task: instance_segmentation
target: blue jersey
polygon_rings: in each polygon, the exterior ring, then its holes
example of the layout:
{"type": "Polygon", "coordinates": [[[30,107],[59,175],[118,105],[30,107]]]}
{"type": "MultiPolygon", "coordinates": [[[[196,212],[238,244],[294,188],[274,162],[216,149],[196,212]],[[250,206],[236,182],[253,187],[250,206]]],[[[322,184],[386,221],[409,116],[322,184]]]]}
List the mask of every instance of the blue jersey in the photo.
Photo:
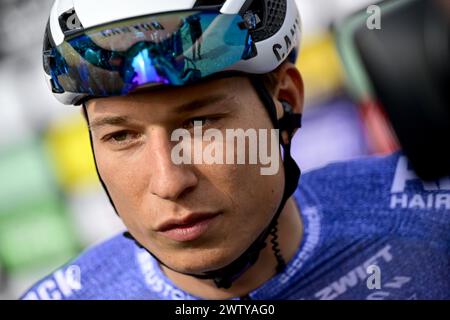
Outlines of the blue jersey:
{"type": "MultiPolygon", "coordinates": [[[[421,182],[410,168],[406,157],[399,153],[386,157],[372,157],[346,162],[332,164],[304,175],[294,196],[300,207],[304,230],[303,241],[283,273],[277,275],[249,294],[251,299],[450,299],[450,177],[429,183],[421,182]]],[[[180,289],[164,275],[158,264],[149,254],[122,235],[117,236],[86,251],[80,256],[36,284],[24,295],[23,299],[200,299],[180,289]]]]}

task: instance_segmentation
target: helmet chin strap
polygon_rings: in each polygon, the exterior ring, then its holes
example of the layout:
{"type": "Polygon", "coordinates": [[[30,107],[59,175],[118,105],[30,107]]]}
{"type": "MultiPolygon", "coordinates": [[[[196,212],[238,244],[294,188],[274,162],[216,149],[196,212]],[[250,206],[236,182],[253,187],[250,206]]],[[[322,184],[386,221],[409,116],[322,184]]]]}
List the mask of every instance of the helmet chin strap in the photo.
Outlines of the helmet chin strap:
{"type": "MultiPolygon", "coordinates": [[[[227,289],[231,287],[232,283],[248,270],[258,260],[261,250],[265,248],[267,239],[270,233],[272,237],[271,243],[273,252],[277,261],[276,273],[281,273],[285,268],[286,264],[279,247],[277,231],[278,219],[287,201],[297,188],[301,172],[298,166],[292,157],[290,152],[291,142],[295,129],[300,128],[302,115],[293,113],[292,107],[287,102],[282,102],[284,110],[284,116],[279,121],[277,118],[275,104],[272,97],[258,76],[252,76],[250,79],[259,97],[268,112],[275,129],[280,129],[280,143],[283,147],[284,151],[284,155],[285,183],[283,196],[279,206],[274,215],[270,223],[244,253],[234,261],[222,268],[197,274],[182,273],[200,279],[212,279],[217,287],[227,289]],[[284,141],[281,133],[286,132],[289,138],[287,142],[284,141]]],[[[106,186],[99,173],[94,151],[91,131],[90,134],[91,147],[98,176],[113,208],[118,213],[106,186]]],[[[124,236],[132,240],[140,247],[144,249],[151,255],[161,264],[174,271],[180,273],[168,266],[136,240],[129,232],[125,232],[124,236]]],[[[89,120],[85,105],[82,106],[89,123],[89,120]]]]}

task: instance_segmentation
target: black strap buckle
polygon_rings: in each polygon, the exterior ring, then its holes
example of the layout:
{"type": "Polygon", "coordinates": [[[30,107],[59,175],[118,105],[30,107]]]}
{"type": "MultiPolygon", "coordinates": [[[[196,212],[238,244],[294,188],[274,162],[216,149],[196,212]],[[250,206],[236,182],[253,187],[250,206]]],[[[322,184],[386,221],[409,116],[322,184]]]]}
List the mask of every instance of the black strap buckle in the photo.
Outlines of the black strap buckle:
{"type": "Polygon", "coordinates": [[[284,113],[283,117],[279,120],[279,126],[281,133],[286,132],[288,136],[289,137],[287,137],[290,142],[293,137],[296,130],[302,127],[302,114],[298,113],[294,113],[292,106],[287,102],[283,101],[282,102],[284,113]]]}

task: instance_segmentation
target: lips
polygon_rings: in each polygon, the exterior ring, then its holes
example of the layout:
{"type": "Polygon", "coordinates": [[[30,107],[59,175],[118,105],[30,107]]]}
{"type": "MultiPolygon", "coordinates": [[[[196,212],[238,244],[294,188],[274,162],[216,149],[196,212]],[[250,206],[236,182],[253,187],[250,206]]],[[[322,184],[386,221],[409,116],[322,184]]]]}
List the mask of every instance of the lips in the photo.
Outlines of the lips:
{"type": "Polygon", "coordinates": [[[212,223],[216,219],[219,214],[217,213],[194,213],[180,219],[171,219],[165,222],[159,226],[156,230],[157,231],[164,236],[172,240],[182,242],[188,241],[192,241],[198,238],[204,234],[209,228],[212,223]]]}

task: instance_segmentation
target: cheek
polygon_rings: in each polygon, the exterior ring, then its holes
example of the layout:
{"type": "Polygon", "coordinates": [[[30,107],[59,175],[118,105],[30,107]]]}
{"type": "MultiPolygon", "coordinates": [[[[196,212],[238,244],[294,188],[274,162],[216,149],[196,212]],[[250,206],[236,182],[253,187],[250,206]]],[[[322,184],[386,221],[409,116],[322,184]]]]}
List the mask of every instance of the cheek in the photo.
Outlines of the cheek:
{"type": "Polygon", "coordinates": [[[282,186],[283,186],[280,174],[271,176],[264,176],[260,174],[259,166],[243,173],[245,177],[241,178],[241,181],[245,181],[245,183],[239,194],[240,201],[243,205],[243,210],[245,215],[244,219],[248,224],[249,226],[253,226],[259,230],[270,222],[274,213],[277,208],[282,196],[282,186]]]}
{"type": "Polygon", "coordinates": [[[129,215],[130,212],[140,212],[139,208],[143,200],[147,186],[146,173],[138,163],[129,159],[124,159],[117,154],[105,151],[100,148],[95,149],[98,169],[100,175],[106,186],[115,206],[124,222],[128,225],[129,215]]]}
{"type": "Polygon", "coordinates": [[[283,190],[283,173],[281,169],[277,175],[269,176],[264,176],[260,174],[260,167],[255,165],[238,165],[234,166],[228,165],[221,168],[216,168],[211,174],[215,175],[210,180],[220,184],[219,188],[228,199],[228,201],[231,205],[231,213],[229,217],[229,228],[238,232],[232,232],[235,236],[240,234],[240,238],[244,244],[252,238],[257,236],[262,229],[271,221],[272,216],[277,208],[281,199],[283,190]]]}

